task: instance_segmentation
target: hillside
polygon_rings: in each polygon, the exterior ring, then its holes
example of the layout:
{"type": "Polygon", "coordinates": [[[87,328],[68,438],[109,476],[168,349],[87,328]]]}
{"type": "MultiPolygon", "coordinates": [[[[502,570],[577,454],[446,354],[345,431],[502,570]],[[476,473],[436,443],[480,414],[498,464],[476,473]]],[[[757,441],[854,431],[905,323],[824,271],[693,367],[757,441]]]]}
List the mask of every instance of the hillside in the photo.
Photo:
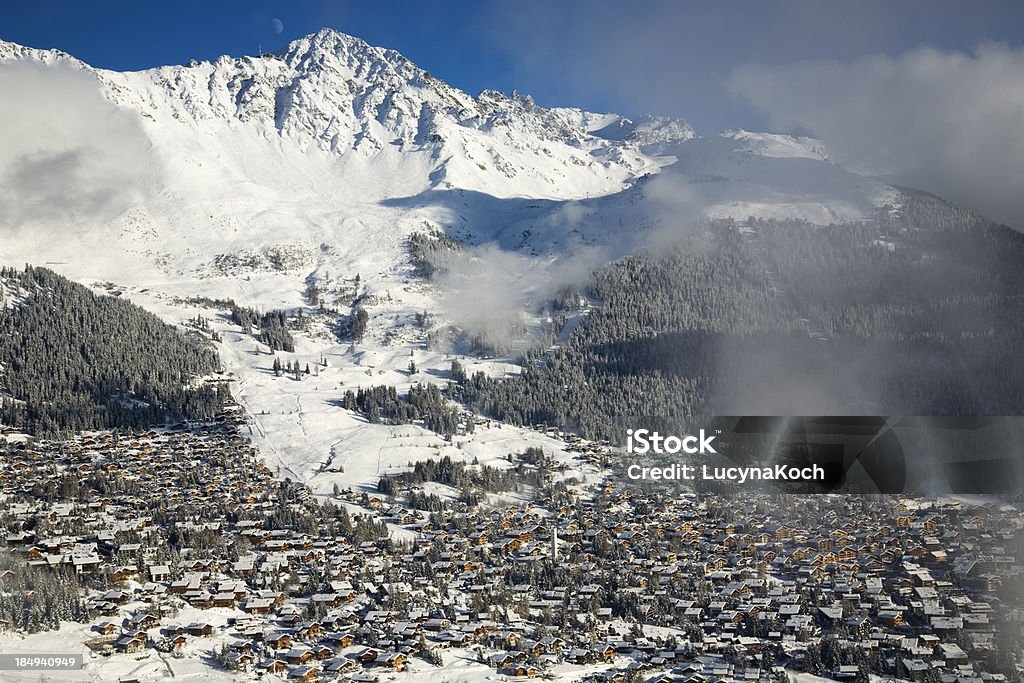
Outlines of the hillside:
{"type": "Polygon", "coordinates": [[[223,407],[227,396],[226,386],[202,383],[202,378],[215,372],[219,366],[215,351],[197,338],[187,337],[149,313],[116,296],[101,296],[46,269],[27,267],[21,271],[2,269],[0,278],[0,423],[21,428],[38,437],[115,427],[146,427],[166,420],[210,418],[223,407]]]}
{"type": "Polygon", "coordinates": [[[669,249],[648,250],[596,271],[582,291],[602,305],[587,315],[571,337],[541,358],[531,354],[521,375],[503,380],[471,375],[460,382],[458,397],[484,414],[516,424],[546,424],[573,429],[589,438],[619,441],[634,424],[666,424],[667,433],[676,433],[713,415],[1016,415],[1024,411],[1022,348],[1024,344],[1024,283],[1019,266],[1024,254],[1024,238],[1016,231],[987,222],[929,195],[906,192],[902,210],[867,223],[846,223],[823,227],[796,220],[752,219],[742,224],[721,219],[669,249]]]}
{"type": "Polygon", "coordinates": [[[68,187],[39,206],[23,207],[34,191],[24,167],[25,191],[7,196],[8,236],[0,247],[0,262],[50,261],[77,277],[113,277],[138,285],[247,275],[288,285],[318,269],[361,273],[368,286],[383,291],[403,276],[405,238],[427,225],[464,241],[558,257],[577,244],[612,245],[610,257],[622,255],[621,228],[624,213],[653,223],[680,208],[637,192],[637,184],[667,168],[673,181],[661,194],[676,194],[676,183],[687,188],[686,213],[743,219],[749,214],[804,218],[820,223],[861,217],[895,196],[891,188],[839,169],[820,154],[813,140],[761,136],[736,132],[700,139],[684,121],[649,116],[633,121],[617,115],[538,106],[527,96],[485,91],[474,97],[445,84],[397,53],[327,29],[259,57],[231,57],[129,73],[95,69],[63,53],[0,42],[0,73],[25,92],[9,116],[20,121],[25,148],[9,150],[9,165],[26,155],[36,160],[31,170],[50,180],[66,180],[68,187]],[[55,212],[64,220],[63,245],[37,239],[40,230],[52,231],[55,212]],[[59,111],[95,112],[84,121],[64,121],[59,111]]]}
{"type": "MultiPolygon", "coordinates": [[[[683,120],[543,108],[525,96],[485,91],[473,97],[436,79],[398,53],[326,29],[259,57],[231,57],[124,74],[93,68],[64,53],[0,43],[0,87],[16,94],[4,115],[14,131],[0,157],[1,263],[38,262],[91,286],[113,281],[135,302],[172,323],[185,324],[201,315],[220,338],[219,355],[268,462],[324,491],[336,483],[373,481],[381,468],[435,448],[436,438],[417,423],[389,457],[398,432],[345,407],[345,392],[385,386],[403,394],[417,383],[447,385],[456,358],[470,376],[513,377],[523,372],[519,356],[551,343],[542,363],[588,369],[599,358],[622,360],[619,348],[591,349],[596,326],[610,314],[620,316],[600,343],[626,344],[650,357],[649,334],[752,333],[745,322],[757,318],[761,330],[795,335],[803,343],[848,335],[859,345],[874,332],[935,319],[921,311],[993,311],[1016,300],[983,299],[963,282],[984,281],[992,231],[964,234],[964,229],[987,222],[952,207],[925,210],[908,192],[842,168],[811,138],[733,130],[701,137],[683,120]],[[842,289],[871,298],[857,269],[885,255],[886,281],[899,283],[900,268],[926,269],[932,227],[947,231],[974,259],[960,280],[925,293],[895,287],[867,326],[842,289]],[[628,255],[671,256],[684,244],[684,270],[661,285],[687,285],[679,293],[623,279],[653,309],[676,305],[676,319],[651,323],[628,297],[618,302],[593,283],[595,276],[629,267],[628,255]],[[555,309],[562,292],[590,294],[590,309],[555,309]],[[427,267],[417,250],[434,240],[447,260],[443,268],[427,267]],[[250,320],[272,319],[295,340],[238,322],[236,307],[250,320]],[[832,297],[820,302],[804,296],[815,288],[832,297]],[[793,253],[814,256],[796,268],[793,253]],[[832,267],[843,277],[825,288],[832,267]],[[785,239],[772,243],[773,225],[785,239]]],[[[509,411],[478,395],[473,404],[514,421],[588,422],[608,415],[595,399],[596,415],[575,415],[538,393],[509,411]]],[[[698,387],[722,376],[701,366],[666,408],[684,416],[707,410],[713,392],[698,387]]],[[[636,383],[659,369],[641,368],[641,373],[619,373],[600,400],[621,401],[637,395],[636,383]]],[[[855,413],[907,405],[861,394],[846,407],[855,413]]],[[[959,412],[975,404],[939,398],[920,409],[959,412]]],[[[1002,342],[998,334],[975,329],[971,349],[1002,342]]],[[[1009,390],[978,410],[997,411],[1018,401],[1009,390]]],[[[947,363],[948,352],[920,362],[947,363]]]]}

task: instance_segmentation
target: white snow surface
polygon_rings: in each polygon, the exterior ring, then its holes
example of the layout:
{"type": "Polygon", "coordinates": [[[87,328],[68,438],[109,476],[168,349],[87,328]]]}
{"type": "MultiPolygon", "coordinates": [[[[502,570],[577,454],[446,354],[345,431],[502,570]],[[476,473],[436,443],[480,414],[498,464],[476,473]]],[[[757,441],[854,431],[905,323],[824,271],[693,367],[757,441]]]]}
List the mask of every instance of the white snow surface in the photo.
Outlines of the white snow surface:
{"type": "MultiPolygon", "coordinates": [[[[0,67],[19,62],[86,74],[116,111],[135,118],[147,142],[144,162],[151,173],[137,179],[140,187],[119,187],[115,212],[76,211],[73,228],[54,241],[51,219],[28,220],[5,228],[15,235],[0,243],[0,263],[53,262],[76,275],[115,278],[134,285],[215,273],[210,264],[216,255],[287,249],[298,271],[328,264],[339,272],[353,269],[367,276],[403,262],[402,240],[428,223],[471,242],[487,242],[521,223],[553,222],[570,231],[559,218],[568,203],[607,199],[586,217],[592,242],[614,241],[621,213],[644,215],[629,190],[642,176],[665,171],[682,178],[693,191],[690,200],[706,215],[746,218],[748,214],[799,217],[822,223],[863,216],[889,198],[887,185],[847,172],[830,162],[820,143],[812,139],[732,131],[708,138],[697,137],[686,121],[648,116],[632,121],[617,115],[538,106],[527,96],[485,91],[473,97],[437,79],[397,53],[326,28],[261,57],[220,57],[215,60],[127,73],[95,69],[60,51],[34,49],[0,41],[0,67]]],[[[558,253],[558,238],[529,246],[558,253]]]]}

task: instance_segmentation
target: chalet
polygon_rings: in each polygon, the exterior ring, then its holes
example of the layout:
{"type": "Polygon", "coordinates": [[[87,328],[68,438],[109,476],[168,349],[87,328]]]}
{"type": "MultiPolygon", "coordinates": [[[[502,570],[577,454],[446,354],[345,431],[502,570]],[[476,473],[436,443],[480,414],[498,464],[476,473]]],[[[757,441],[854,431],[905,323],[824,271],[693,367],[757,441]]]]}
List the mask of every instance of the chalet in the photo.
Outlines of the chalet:
{"type": "Polygon", "coordinates": [[[318,645],[311,648],[311,652],[316,660],[321,661],[331,659],[335,653],[333,649],[324,645],[318,645]]]}
{"type": "Polygon", "coordinates": [[[146,629],[154,628],[159,625],[160,621],[158,617],[150,613],[143,613],[145,614],[136,615],[131,622],[133,628],[146,629]]]}
{"type": "Polygon", "coordinates": [[[139,652],[146,648],[146,639],[136,636],[124,636],[113,643],[115,648],[119,652],[130,654],[139,652]]]}
{"type": "Polygon", "coordinates": [[[473,641],[472,635],[459,631],[446,631],[437,636],[440,645],[445,646],[465,646],[473,641]]]}
{"type": "Polygon", "coordinates": [[[213,624],[206,622],[194,622],[185,627],[185,631],[192,636],[211,636],[215,631],[213,624]]]}
{"type": "Polygon", "coordinates": [[[923,680],[931,668],[930,664],[920,659],[915,658],[909,659],[901,659],[898,660],[900,670],[899,673],[913,680],[918,681],[923,680]]]}
{"type": "Polygon", "coordinates": [[[279,653],[278,657],[282,657],[290,664],[306,664],[315,658],[312,650],[307,647],[294,647],[282,654],[279,653]]]}
{"type": "Polygon", "coordinates": [[[348,680],[354,683],[379,683],[380,679],[379,676],[371,672],[360,671],[349,675],[348,680]]]}
{"type": "Polygon", "coordinates": [[[901,612],[894,610],[884,610],[879,612],[878,617],[878,622],[886,626],[895,627],[903,626],[903,616],[901,612]]]}
{"type": "Polygon", "coordinates": [[[131,597],[127,592],[119,590],[113,590],[105,593],[101,596],[102,601],[111,602],[120,605],[126,604],[131,597]]]}
{"type": "Polygon", "coordinates": [[[819,620],[825,625],[832,627],[839,625],[843,619],[843,610],[841,606],[833,606],[829,607],[818,607],[819,616],[819,620]]]}
{"type": "Polygon", "coordinates": [[[852,681],[856,679],[860,671],[858,666],[854,665],[841,665],[834,668],[831,674],[833,679],[837,681],[852,681]]]}
{"type": "Polygon", "coordinates": [[[275,601],[268,598],[251,598],[241,605],[245,611],[255,614],[269,614],[275,605],[275,601]]]}
{"type": "Polygon", "coordinates": [[[936,654],[941,657],[946,666],[953,667],[967,663],[968,659],[967,653],[958,645],[954,643],[943,643],[938,645],[936,654]]]}
{"type": "Polygon", "coordinates": [[[221,592],[213,595],[212,598],[213,607],[234,607],[237,598],[233,592],[221,592]]]}
{"type": "Polygon", "coordinates": [[[171,574],[170,569],[167,565],[150,565],[148,569],[150,580],[154,582],[164,582],[168,580],[171,574]]]}
{"type": "Polygon", "coordinates": [[[292,644],[292,638],[288,633],[278,632],[265,637],[264,642],[271,647],[275,649],[279,649],[290,648],[292,644]]]}
{"type": "Polygon", "coordinates": [[[381,653],[374,659],[373,663],[379,666],[388,667],[396,671],[404,671],[406,658],[404,654],[389,651],[381,653]]]}
{"type": "Polygon", "coordinates": [[[359,665],[355,661],[343,656],[331,657],[324,660],[321,665],[324,672],[330,674],[340,674],[355,671],[359,665]]]}
{"type": "Polygon", "coordinates": [[[259,668],[273,674],[279,674],[287,672],[289,668],[287,663],[285,661],[278,659],[269,659],[260,663],[259,668]]]}
{"type": "Polygon", "coordinates": [[[137,574],[137,569],[129,566],[120,566],[116,567],[108,567],[107,575],[111,581],[118,582],[122,582],[128,580],[137,574]]]}
{"type": "Polygon", "coordinates": [[[250,653],[246,652],[233,652],[227,656],[227,664],[228,668],[238,671],[248,671],[253,667],[254,659],[250,653]]]}
{"type": "Polygon", "coordinates": [[[120,630],[118,625],[109,621],[102,621],[94,626],[93,629],[103,635],[111,635],[116,633],[120,630]]]}
{"type": "Polygon", "coordinates": [[[871,621],[865,617],[850,617],[845,623],[850,632],[860,638],[864,638],[870,633],[872,626],[871,621]]]}

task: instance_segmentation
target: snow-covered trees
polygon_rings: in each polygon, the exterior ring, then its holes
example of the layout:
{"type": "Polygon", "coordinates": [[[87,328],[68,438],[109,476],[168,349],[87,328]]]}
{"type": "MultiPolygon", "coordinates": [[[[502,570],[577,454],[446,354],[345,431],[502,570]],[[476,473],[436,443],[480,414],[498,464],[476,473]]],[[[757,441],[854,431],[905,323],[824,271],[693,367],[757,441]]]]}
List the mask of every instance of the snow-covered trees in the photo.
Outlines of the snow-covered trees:
{"type": "Polygon", "coordinates": [[[98,296],[48,269],[27,267],[23,270],[1,269],[0,276],[26,295],[16,305],[0,310],[0,387],[15,400],[0,400],[0,422],[15,425],[41,436],[115,426],[145,426],[169,418],[209,419],[222,408],[228,395],[224,385],[194,385],[195,378],[213,373],[220,367],[215,350],[195,337],[185,335],[132,303],[112,296],[98,296]]]}
{"type": "Polygon", "coordinates": [[[365,309],[361,307],[357,307],[350,318],[348,325],[348,333],[351,339],[356,342],[362,341],[368,325],[369,316],[365,309]]]}
{"type": "Polygon", "coordinates": [[[417,384],[411,386],[406,396],[399,395],[395,387],[382,385],[359,389],[355,392],[349,390],[343,395],[342,404],[346,409],[359,411],[366,415],[371,422],[388,422],[400,424],[421,420],[426,428],[449,438],[461,430],[467,432],[473,431],[472,417],[448,401],[436,384],[417,384]]]}
{"type": "Polygon", "coordinates": [[[60,621],[88,622],[89,616],[82,599],[84,595],[74,574],[65,570],[53,571],[47,568],[29,568],[6,551],[0,551],[0,573],[11,570],[4,581],[4,590],[0,592],[0,621],[6,621],[15,629],[31,633],[58,628],[60,621]]]}
{"type": "Polygon", "coordinates": [[[930,197],[908,192],[899,212],[881,212],[874,222],[820,226],[798,221],[751,219],[742,226],[730,220],[711,223],[697,241],[657,253],[632,256],[593,273],[587,294],[601,302],[560,349],[550,354],[542,367],[528,366],[516,377],[496,381],[481,374],[458,378],[454,395],[483,413],[517,424],[544,424],[569,428],[595,439],[620,439],[628,427],[658,419],[682,424],[708,414],[772,414],[782,410],[811,413],[859,414],[867,407],[880,414],[1016,414],[1024,410],[1024,301],[1023,236],[930,197]],[[783,387],[807,387],[783,393],[783,387]]]}

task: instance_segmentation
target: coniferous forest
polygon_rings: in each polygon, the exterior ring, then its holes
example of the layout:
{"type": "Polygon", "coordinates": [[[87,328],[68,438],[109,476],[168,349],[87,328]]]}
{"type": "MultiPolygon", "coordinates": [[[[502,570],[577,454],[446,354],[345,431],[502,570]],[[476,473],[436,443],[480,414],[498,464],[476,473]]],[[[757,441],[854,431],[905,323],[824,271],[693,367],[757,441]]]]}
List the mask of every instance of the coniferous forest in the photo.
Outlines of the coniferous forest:
{"type": "Polygon", "coordinates": [[[381,385],[345,391],[341,404],[347,409],[358,411],[367,416],[369,421],[375,423],[406,424],[421,420],[424,427],[449,439],[460,430],[468,434],[475,429],[471,416],[462,414],[461,410],[450,404],[436,384],[425,384],[417,383],[410,387],[406,395],[399,394],[394,386],[381,385]]]}
{"type": "Polygon", "coordinates": [[[700,235],[666,253],[640,253],[594,272],[585,292],[601,302],[562,348],[540,363],[528,355],[524,373],[501,381],[475,374],[459,382],[457,397],[485,414],[519,424],[545,424],[576,429],[589,438],[621,439],[626,429],[640,422],[653,428],[661,421],[683,423],[708,414],[809,414],[992,415],[1024,413],[1024,317],[1024,236],[925,194],[906,191],[901,207],[884,210],[872,221],[823,227],[793,220],[715,221],[700,235]]]}
{"type": "Polygon", "coordinates": [[[39,436],[65,434],[90,429],[145,426],[171,419],[206,419],[217,413],[228,398],[226,385],[198,381],[216,371],[219,365],[215,350],[195,336],[187,336],[132,303],[112,296],[101,296],[47,269],[27,266],[24,270],[0,269],[0,283],[5,294],[0,310],[0,422],[20,428],[39,436]]]}

